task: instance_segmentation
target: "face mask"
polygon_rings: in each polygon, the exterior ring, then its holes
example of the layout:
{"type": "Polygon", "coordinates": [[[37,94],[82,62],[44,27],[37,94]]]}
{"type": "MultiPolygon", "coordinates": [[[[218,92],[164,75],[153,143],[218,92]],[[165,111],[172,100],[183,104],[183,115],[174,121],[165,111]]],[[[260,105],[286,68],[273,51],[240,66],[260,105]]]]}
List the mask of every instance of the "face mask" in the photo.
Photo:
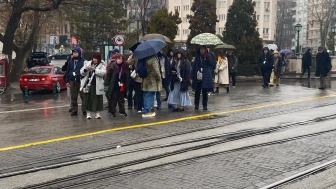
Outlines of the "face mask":
{"type": "Polygon", "coordinates": [[[116,60],[117,64],[121,64],[122,62],[122,60],[120,59],[118,59],[116,60]]]}

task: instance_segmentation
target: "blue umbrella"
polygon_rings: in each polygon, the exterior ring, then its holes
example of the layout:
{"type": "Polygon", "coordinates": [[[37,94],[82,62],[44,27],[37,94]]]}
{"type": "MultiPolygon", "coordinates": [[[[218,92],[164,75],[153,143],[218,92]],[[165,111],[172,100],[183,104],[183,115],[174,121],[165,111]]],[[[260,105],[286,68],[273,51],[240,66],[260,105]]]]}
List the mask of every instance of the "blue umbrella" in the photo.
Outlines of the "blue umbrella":
{"type": "Polygon", "coordinates": [[[278,53],[283,54],[292,54],[293,52],[294,51],[287,49],[283,49],[285,50],[282,50],[278,53]]]}
{"type": "Polygon", "coordinates": [[[142,59],[151,56],[155,55],[160,51],[166,46],[166,44],[163,40],[157,39],[151,39],[153,40],[148,40],[143,42],[139,44],[138,45],[133,53],[133,58],[140,59],[142,59]]]}

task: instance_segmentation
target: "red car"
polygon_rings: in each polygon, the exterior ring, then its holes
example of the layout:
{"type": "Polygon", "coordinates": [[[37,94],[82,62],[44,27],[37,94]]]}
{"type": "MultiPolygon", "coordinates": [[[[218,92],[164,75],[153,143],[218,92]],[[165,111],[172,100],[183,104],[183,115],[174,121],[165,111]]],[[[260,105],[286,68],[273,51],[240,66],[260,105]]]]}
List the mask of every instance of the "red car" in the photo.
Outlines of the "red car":
{"type": "Polygon", "coordinates": [[[62,72],[61,68],[53,66],[37,66],[39,67],[34,67],[30,69],[24,74],[21,76],[20,81],[20,89],[24,92],[26,86],[28,87],[28,91],[39,91],[44,90],[53,91],[53,87],[55,83],[56,85],[56,90],[58,93],[63,89],[67,89],[66,84],[63,78],[64,76],[64,72],[62,72]]]}

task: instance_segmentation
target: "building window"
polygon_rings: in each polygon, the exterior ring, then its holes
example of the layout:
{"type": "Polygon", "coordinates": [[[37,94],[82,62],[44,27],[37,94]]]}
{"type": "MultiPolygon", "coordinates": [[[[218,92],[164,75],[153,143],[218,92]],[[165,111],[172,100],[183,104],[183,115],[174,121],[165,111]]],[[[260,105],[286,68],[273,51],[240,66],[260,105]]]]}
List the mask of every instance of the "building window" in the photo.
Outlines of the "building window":
{"type": "Polygon", "coordinates": [[[175,6],[174,9],[180,12],[180,6],[175,6]]]}
{"type": "Polygon", "coordinates": [[[188,5],[183,5],[183,10],[187,11],[190,10],[190,6],[188,5]]]}
{"type": "Polygon", "coordinates": [[[269,28],[263,28],[263,34],[268,34],[269,30],[269,28]]]}
{"type": "Polygon", "coordinates": [[[256,18],[256,20],[260,20],[260,15],[257,15],[256,18]]]}
{"type": "Polygon", "coordinates": [[[218,20],[221,21],[225,20],[225,14],[220,14],[222,15],[218,15],[218,20]]]}
{"type": "Polygon", "coordinates": [[[269,21],[270,16],[268,15],[264,15],[264,21],[269,21]]]}
{"type": "Polygon", "coordinates": [[[221,8],[226,7],[226,1],[219,1],[218,6],[219,7],[221,8]]]}
{"type": "Polygon", "coordinates": [[[266,12],[270,12],[270,2],[266,2],[264,3],[265,11],[266,12]]]}

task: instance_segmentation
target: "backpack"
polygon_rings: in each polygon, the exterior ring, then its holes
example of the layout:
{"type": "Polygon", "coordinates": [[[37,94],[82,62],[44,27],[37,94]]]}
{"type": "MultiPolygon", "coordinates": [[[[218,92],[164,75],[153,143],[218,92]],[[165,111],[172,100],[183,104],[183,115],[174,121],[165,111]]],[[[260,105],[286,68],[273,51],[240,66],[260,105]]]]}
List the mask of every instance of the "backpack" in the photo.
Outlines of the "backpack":
{"type": "Polygon", "coordinates": [[[140,59],[142,60],[138,60],[136,67],[136,71],[137,75],[141,78],[145,78],[149,75],[148,74],[146,66],[146,59],[140,59]]]}

